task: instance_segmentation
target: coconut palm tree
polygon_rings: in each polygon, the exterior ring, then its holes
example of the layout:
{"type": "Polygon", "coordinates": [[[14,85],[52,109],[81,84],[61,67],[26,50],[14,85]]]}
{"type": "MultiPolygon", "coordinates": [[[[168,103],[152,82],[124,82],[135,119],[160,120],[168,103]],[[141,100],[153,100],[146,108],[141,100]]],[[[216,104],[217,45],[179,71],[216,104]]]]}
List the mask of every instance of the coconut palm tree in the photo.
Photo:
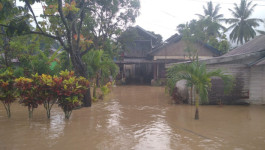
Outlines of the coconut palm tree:
{"type": "MultiPolygon", "coordinates": [[[[265,35],[265,30],[257,30],[258,33],[264,35],[265,35]]],[[[263,20],[264,24],[263,23],[264,27],[265,29],[265,19],[263,20]]]]}
{"type": "Polygon", "coordinates": [[[254,18],[249,18],[253,12],[255,7],[256,7],[256,4],[252,5],[252,1],[248,2],[247,0],[241,0],[240,6],[234,3],[234,9],[229,9],[229,10],[232,14],[233,18],[226,19],[226,23],[232,24],[231,25],[227,30],[233,29],[232,30],[232,32],[230,34],[230,38],[233,42],[237,42],[238,45],[239,41],[241,44],[248,41],[256,36],[256,31],[253,29],[258,26],[259,26],[259,22],[263,22],[263,20],[262,19],[254,18]]]}
{"type": "Polygon", "coordinates": [[[220,20],[221,22],[223,19],[223,14],[219,14],[219,12],[220,8],[221,8],[219,4],[218,4],[214,7],[212,3],[212,1],[208,1],[210,2],[207,2],[207,7],[203,6],[204,11],[204,15],[200,14],[195,14],[200,18],[200,22],[206,27],[205,30],[209,37],[210,36],[221,36],[220,29],[224,30],[226,28],[220,24],[220,20]]]}
{"type": "Polygon", "coordinates": [[[201,19],[209,18],[213,21],[219,21],[217,20],[223,19],[223,14],[219,14],[219,12],[220,8],[221,8],[219,4],[218,4],[214,7],[212,3],[212,1],[208,1],[210,2],[207,2],[207,9],[204,5],[203,7],[204,11],[204,15],[199,14],[195,14],[201,19]]]}
{"type": "Polygon", "coordinates": [[[186,86],[191,88],[190,94],[192,95],[193,88],[194,88],[195,94],[195,103],[196,109],[195,116],[195,120],[199,120],[199,99],[203,102],[208,102],[208,91],[211,86],[211,77],[219,77],[223,80],[225,87],[225,93],[228,93],[232,88],[233,84],[232,80],[233,80],[232,76],[228,75],[225,75],[220,69],[207,72],[206,65],[199,62],[198,63],[198,58],[197,60],[192,62],[193,63],[185,64],[179,64],[172,67],[168,70],[168,75],[167,86],[171,89],[175,88],[174,87],[176,82],[182,80],[186,80],[186,86]]]}

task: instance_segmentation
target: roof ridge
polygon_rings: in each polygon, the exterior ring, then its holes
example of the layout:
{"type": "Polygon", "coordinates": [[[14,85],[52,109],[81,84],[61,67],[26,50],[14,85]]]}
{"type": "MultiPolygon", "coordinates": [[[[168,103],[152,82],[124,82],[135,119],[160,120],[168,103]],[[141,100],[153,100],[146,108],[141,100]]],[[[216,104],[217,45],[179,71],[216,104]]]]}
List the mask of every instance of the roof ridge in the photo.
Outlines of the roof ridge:
{"type": "Polygon", "coordinates": [[[141,30],[152,37],[156,39],[158,38],[158,37],[148,31],[144,29],[138,25],[135,26],[135,27],[141,30]]]}

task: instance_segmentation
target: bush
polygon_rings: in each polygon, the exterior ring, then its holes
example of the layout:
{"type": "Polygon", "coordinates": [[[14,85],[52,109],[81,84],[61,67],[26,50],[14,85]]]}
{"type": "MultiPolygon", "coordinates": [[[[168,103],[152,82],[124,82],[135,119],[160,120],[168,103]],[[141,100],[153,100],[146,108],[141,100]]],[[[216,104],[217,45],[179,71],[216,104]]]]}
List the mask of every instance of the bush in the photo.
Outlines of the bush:
{"type": "Polygon", "coordinates": [[[49,75],[44,74],[40,75],[36,74],[32,76],[32,79],[36,82],[37,86],[34,88],[37,88],[38,93],[39,92],[37,96],[40,101],[41,99],[41,104],[43,104],[45,109],[46,109],[47,118],[50,118],[50,113],[52,106],[56,103],[57,99],[57,97],[54,91],[55,82],[53,81],[53,77],[49,75]]]}
{"type": "Polygon", "coordinates": [[[3,104],[6,110],[8,118],[12,117],[11,116],[10,105],[15,101],[17,96],[16,93],[16,88],[14,86],[14,78],[15,78],[12,72],[8,70],[7,69],[4,73],[0,74],[0,100],[3,104]]]}
{"type": "Polygon", "coordinates": [[[20,100],[18,101],[23,105],[28,107],[29,117],[30,118],[32,118],[33,114],[33,110],[38,107],[38,105],[42,103],[38,98],[39,91],[38,90],[38,86],[34,80],[29,78],[20,77],[15,80],[16,86],[18,88],[20,100]]]}
{"type": "Polygon", "coordinates": [[[67,71],[63,71],[60,73],[60,77],[55,79],[55,80],[59,81],[62,80],[61,84],[56,85],[60,87],[61,88],[57,88],[56,92],[57,92],[59,107],[61,107],[63,110],[65,114],[65,118],[68,119],[69,119],[73,109],[80,106],[85,93],[88,89],[89,83],[84,77],[78,77],[74,76],[74,72],[70,72],[66,70],[67,71]]]}
{"type": "MultiPolygon", "coordinates": [[[[65,118],[68,119],[75,108],[80,107],[83,98],[85,93],[88,89],[90,83],[83,77],[78,77],[74,76],[74,72],[70,72],[66,70],[60,72],[60,76],[52,76],[43,74],[41,75],[35,74],[30,78],[20,77],[15,80],[15,86],[17,87],[20,99],[19,102],[24,105],[28,107],[29,114],[29,118],[32,118],[33,114],[33,110],[39,106],[37,105],[43,104],[45,109],[47,113],[47,117],[50,118],[50,112],[53,105],[58,101],[58,106],[62,108],[65,114],[65,118]]],[[[0,80],[0,84],[4,87],[5,83],[0,80]]]]}

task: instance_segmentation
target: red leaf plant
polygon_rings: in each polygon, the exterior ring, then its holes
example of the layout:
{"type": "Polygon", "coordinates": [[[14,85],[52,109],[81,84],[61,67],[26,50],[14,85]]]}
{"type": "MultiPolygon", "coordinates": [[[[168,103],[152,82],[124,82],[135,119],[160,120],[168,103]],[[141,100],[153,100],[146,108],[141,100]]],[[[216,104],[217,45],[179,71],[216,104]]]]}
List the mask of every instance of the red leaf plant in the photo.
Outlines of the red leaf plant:
{"type": "Polygon", "coordinates": [[[39,90],[38,85],[36,80],[28,78],[22,77],[15,79],[15,86],[17,87],[19,95],[20,100],[19,101],[21,104],[28,107],[29,117],[30,118],[34,117],[33,116],[33,110],[38,107],[38,105],[42,103],[42,101],[38,99],[38,95],[40,91],[37,90],[39,90]]]}
{"type": "Polygon", "coordinates": [[[67,71],[61,71],[60,73],[60,77],[54,77],[54,82],[57,82],[55,87],[56,87],[54,91],[58,92],[57,93],[58,99],[59,108],[60,106],[63,110],[65,114],[65,118],[68,119],[69,119],[71,114],[74,109],[81,106],[81,103],[85,93],[87,90],[89,86],[89,81],[87,80],[83,77],[78,77],[74,76],[74,72],[70,71],[70,72],[66,70],[67,71]]]}

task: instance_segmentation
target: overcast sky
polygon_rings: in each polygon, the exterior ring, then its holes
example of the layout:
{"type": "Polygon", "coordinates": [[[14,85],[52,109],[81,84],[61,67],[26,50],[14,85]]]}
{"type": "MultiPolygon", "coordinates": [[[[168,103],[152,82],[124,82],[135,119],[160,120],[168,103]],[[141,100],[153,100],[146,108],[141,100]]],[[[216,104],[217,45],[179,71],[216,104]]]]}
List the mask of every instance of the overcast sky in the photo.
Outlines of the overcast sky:
{"type": "MultiPolygon", "coordinates": [[[[145,29],[149,31],[153,31],[157,34],[161,34],[164,40],[177,32],[176,29],[177,25],[184,23],[193,19],[198,19],[195,14],[203,14],[203,5],[206,5],[207,0],[140,0],[141,4],[140,15],[137,19],[135,25],[138,25],[145,29]]],[[[239,4],[241,0],[212,0],[214,6],[219,3],[221,7],[220,13],[224,14],[224,17],[227,18],[231,17],[230,11],[228,11],[228,7],[232,9],[234,7],[233,3],[239,4]]],[[[253,0],[252,4],[259,4],[255,8],[255,10],[252,17],[258,18],[265,19],[265,0],[253,0]]],[[[264,24],[260,26],[264,29],[264,24]]]]}
{"type": "MultiPolygon", "coordinates": [[[[136,20],[135,25],[138,25],[145,29],[149,31],[153,31],[157,34],[162,35],[164,41],[165,40],[175,33],[177,33],[176,28],[178,24],[185,23],[193,19],[199,19],[195,14],[203,14],[203,5],[207,5],[208,0],[140,0],[141,4],[140,15],[136,20]]],[[[234,6],[233,3],[239,4],[241,0],[212,0],[214,7],[216,4],[220,4],[221,8],[219,13],[224,14],[224,17],[227,18],[231,17],[230,11],[228,11],[228,8],[233,9],[234,6]]],[[[254,11],[252,15],[253,18],[258,18],[265,19],[265,0],[253,0],[252,4],[257,4],[254,11]]],[[[37,16],[42,12],[42,8],[40,4],[38,4],[33,6],[34,11],[36,12],[37,16]]],[[[264,23],[258,28],[264,30],[264,23]]],[[[20,1],[18,5],[23,5],[20,1]]],[[[227,27],[229,25],[223,24],[227,27]]]]}

